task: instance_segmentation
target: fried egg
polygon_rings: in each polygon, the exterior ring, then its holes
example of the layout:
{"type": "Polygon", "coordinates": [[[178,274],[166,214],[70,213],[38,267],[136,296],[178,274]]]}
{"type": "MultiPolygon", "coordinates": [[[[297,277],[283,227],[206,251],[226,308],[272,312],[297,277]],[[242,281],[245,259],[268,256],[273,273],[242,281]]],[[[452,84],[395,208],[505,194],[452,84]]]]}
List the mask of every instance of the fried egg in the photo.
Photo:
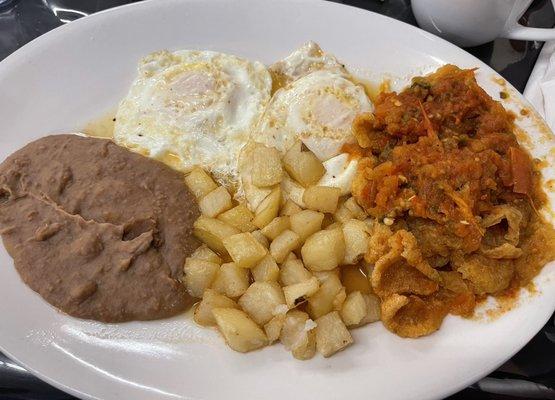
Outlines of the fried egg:
{"type": "Polygon", "coordinates": [[[278,61],[270,66],[269,70],[272,75],[274,82],[274,88],[280,88],[314,71],[322,71],[324,70],[341,74],[347,74],[345,67],[332,55],[323,51],[317,43],[309,41],[293,52],[288,56],[282,60],[278,61]]]}
{"type": "MultiPolygon", "coordinates": [[[[365,93],[364,88],[356,83],[345,69],[333,56],[327,55],[319,50],[319,61],[303,58],[307,53],[308,44],[281,62],[276,63],[270,69],[280,66],[280,70],[291,82],[275,92],[252,136],[252,140],[277,149],[284,154],[298,139],[323,162],[326,172],[319,185],[339,187],[344,195],[349,193],[358,162],[341,150],[344,145],[355,141],[351,131],[351,126],[356,114],[373,111],[373,105],[365,93]]],[[[251,207],[255,207],[267,190],[250,184],[249,173],[249,159],[248,148],[241,157],[243,166],[240,170],[245,196],[251,207]]],[[[282,183],[282,189],[284,194],[301,206],[304,188],[286,176],[282,183]]]]}
{"type": "Polygon", "coordinates": [[[114,138],[117,143],[142,154],[159,160],[182,172],[187,172],[197,164],[210,172],[223,184],[232,184],[238,180],[237,161],[240,151],[254,129],[270,99],[272,84],[271,76],[263,64],[246,60],[235,56],[211,51],[195,51],[185,50],[173,52],[163,51],[154,53],[144,58],[139,64],[137,77],[118,108],[114,130],[114,138]]]}

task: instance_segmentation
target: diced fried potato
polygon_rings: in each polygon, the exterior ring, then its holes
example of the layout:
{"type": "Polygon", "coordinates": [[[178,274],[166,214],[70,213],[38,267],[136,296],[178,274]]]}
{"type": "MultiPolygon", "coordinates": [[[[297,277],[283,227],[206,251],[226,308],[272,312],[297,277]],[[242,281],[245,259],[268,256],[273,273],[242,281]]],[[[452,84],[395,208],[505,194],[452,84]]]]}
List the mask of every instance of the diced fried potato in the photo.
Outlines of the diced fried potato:
{"type": "Polygon", "coordinates": [[[284,294],[281,287],[275,282],[254,282],[241,297],[238,302],[242,309],[259,325],[263,325],[270,321],[277,312],[276,311],[280,305],[285,305],[285,301],[284,294]]]}
{"type": "Polygon", "coordinates": [[[191,191],[197,199],[200,199],[218,187],[214,181],[202,168],[198,167],[194,167],[190,173],[184,178],[186,184],[191,191]]]}
{"type": "Polygon", "coordinates": [[[279,263],[283,262],[289,253],[297,248],[301,244],[299,236],[294,232],[290,230],[284,230],[279,236],[274,239],[270,245],[270,252],[275,261],[279,263]]]}
{"type": "Polygon", "coordinates": [[[230,194],[224,187],[220,186],[204,196],[198,202],[199,208],[202,214],[212,218],[227,210],[228,210],[232,207],[232,203],[230,194]]]}
{"type": "Polygon", "coordinates": [[[320,230],[322,226],[322,222],[324,218],[324,214],[316,211],[310,210],[304,210],[290,216],[290,222],[291,230],[298,234],[302,243],[311,235],[320,230]]]}
{"type": "Polygon", "coordinates": [[[262,330],[255,322],[251,320],[245,312],[232,308],[214,308],[212,311],[218,327],[225,339],[228,345],[234,350],[240,352],[246,352],[266,346],[268,344],[268,340],[265,334],[262,330]]]}
{"type": "Polygon", "coordinates": [[[310,320],[305,323],[305,329],[301,335],[299,335],[299,339],[292,345],[291,350],[292,354],[296,359],[303,360],[311,359],[315,355],[316,351],[316,337],[315,330],[316,324],[310,320]],[[307,326],[310,322],[314,324],[314,328],[307,330],[307,326]]]}
{"type": "Polygon", "coordinates": [[[220,268],[219,264],[208,261],[192,258],[187,258],[184,265],[184,276],[183,281],[187,290],[191,296],[200,298],[205,290],[210,287],[216,276],[220,268]]]}
{"type": "Polygon", "coordinates": [[[218,215],[218,219],[238,229],[243,232],[253,232],[256,228],[252,222],[254,215],[248,208],[245,204],[239,204],[239,205],[228,210],[218,215]]]}
{"type": "Polygon", "coordinates": [[[339,188],[323,186],[311,186],[304,191],[303,200],[307,208],[309,209],[326,213],[334,213],[337,208],[339,199],[341,192],[339,188]]]}
{"type": "Polygon", "coordinates": [[[283,326],[285,321],[286,315],[284,314],[278,314],[272,318],[269,322],[264,325],[264,330],[270,343],[270,344],[274,342],[279,339],[281,332],[283,326]]]}
{"type": "Polygon", "coordinates": [[[249,273],[248,269],[238,267],[235,263],[224,263],[220,268],[212,285],[212,289],[231,298],[236,298],[245,293],[249,286],[249,273]]]}
{"type": "Polygon", "coordinates": [[[298,258],[294,252],[290,252],[287,256],[283,262],[284,263],[290,260],[293,260],[298,259],[298,258]]]}
{"type": "Polygon", "coordinates": [[[268,240],[262,233],[260,230],[254,230],[256,231],[252,231],[251,233],[256,240],[267,249],[268,249],[270,244],[268,240]]]}
{"type": "Polygon", "coordinates": [[[304,312],[297,310],[291,310],[285,315],[285,320],[283,324],[279,338],[281,342],[287,349],[291,349],[302,337],[305,331],[307,321],[310,321],[309,315],[304,312]]]}
{"type": "Polygon", "coordinates": [[[273,240],[278,236],[285,230],[290,228],[290,221],[288,216],[275,217],[271,222],[261,229],[262,234],[264,234],[268,239],[273,240]]]}
{"type": "Polygon", "coordinates": [[[369,236],[366,224],[362,221],[355,219],[347,220],[343,225],[343,230],[345,245],[345,256],[343,260],[343,264],[357,264],[368,250],[369,242],[369,236]]]}
{"type": "Polygon", "coordinates": [[[325,168],[318,158],[310,151],[302,151],[302,146],[301,142],[296,142],[286,153],[283,158],[283,162],[285,169],[291,177],[305,187],[312,185],[319,181],[325,173],[325,168]]]}
{"type": "Polygon", "coordinates": [[[294,308],[299,304],[304,302],[308,298],[312,295],[318,291],[319,285],[317,278],[313,277],[309,279],[292,285],[283,287],[283,293],[284,293],[286,302],[289,308],[294,308]]]}
{"type": "Polygon", "coordinates": [[[305,268],[301,260],[295,259],[286,261],[281,267],[280,272],[280,281],[282,285],[287,286],[302,282],[312,278],[312,274],[305,268]]]}
{"type": "Polygon", "coordinates": [[[285,203],[281,209],[280,214],[280,216],[290,216],[302,211],[301,207],[299,207],[296,203],[289,199],[285,201],[285,203]]]}
{"type": "Polygon", "coordinates": [[[371,294],[363,294],[363,296],[367,306],[367,313],[357,326],[360,326],[378,321],[381,319],[381,305],[379,297],[375,295],[371,294]]]}
{"type": "Polygon", "coordinates": [[[357,266],[345,266],[341,268],[341,280],[346,289],[347,293],[351,293],[359,290],[362,294],[367,294],[372,292],[369,279],[361,269],[361,267],[357,266]]]}
{"type": "Polygon", "coordinates": [[[303,201],[303,196],[305,188],[296,181],[291,178],[288,173],[284,173],[283,179],[280,184],[282,195],[284,201],[290,200],[302,208],[306,207],[303,201]]]}
{"type": "Polygon", "coordinates": [[[253,278],[256,282],[274,282],[278,280],[280,272],[280,270],[277,264],[271,255],[267,254],[256,266],[251,269],[251,271],[253,278]]]}
{"type": "Polygon", "coordinates": [[[367,213],[363,210],[363,208],[359,205],[354,197],[348,197],[343,204],[345,208],[349,210],[355,219],[364,220],[368,217],[367,213]]]}
{"type": "Polygon", "coordinates": [[[335,311],[340,311],[347,297],[346,291],[344,287],[342,287],[338,293],[337,293],[332,302],[332,309],[335,311]]]}
{"type": "Polygon", "coordinates": [[[367,304],[365,299],[361,293],[356,291],[349,294],[345,300],[341,309],[340,313],[341,317],[344,322],[346,326],[351,326],[360,324],[360,323],[368,313],[367,304]]]}
{"type": "Polygon", "coordinates": [[[263,245],[259,243],[251,233],[246,232],[233,235],[223,239],[222,241],[227,251],[237,266],[243,268],[249,268],[253,267],[266,256],[267,250],[263,245]]]}
{"type": "Polygon", "coordinates": [[[324,229],[327,230],[342,229],[342,224],[338,222],[335,222],[325,227],[324,229]]]}
{"type": "Polygon", "coordinates": [[[352,337],[336,310],[321,317],[316,320],[316,345],[317,349],[324,357],[328,357],[341,350],[353,343],[352,337]]]}
{"type": "Polygon", "coordinates": [[[334,310],[338,304],[344,297],[343,287],[339,279],[336,275],[330,274],[320,285],[319,290],[308,299],[307,311],[314,320],[334,310]]]}
{"type": "Polygon", "coordinates": [[[346,207],[345,202],[346,201],[340,201],[336,210],[334,214],[333,213],[333,217],[336,222],[343,223],[347,222],[349,220],[354,218],[354,217],[351,211],[346,207]]]}
{"type": "Polygon", "coordinates": [[[280,159],[280,154],[277,149],[265,146],[261,144],[257,144],[253,151],[252,178],[252,182],[255,186],[264,187],[271,186],[280,183],[283,175],[283,171],[280,159]]]}
{"type": "Polygon", "coordinates": [[[315,271],[321,271],[334,269],[343,261],[345,253],[345,244],[342,229],[334,229],[332,230],[325,230],[317,232],[308,238],[305,242],[301,250],[302,258],[306,267],[310,270],[315,271]]]}
{"type": "Polygon", "coordinates": [[[318,279],[320,283],[322,283],[328,279],[332,275],[338,278],[342,277],[341,276],[340,268],[339,267],[334,269],[326,271],[313,271],[312,274],[318,279]]]}
{"type": "Polygon", "coordinates": [[[212,313],[213,308],[234,308],[238,309],[239,307],[233,300],[211,289],[207,289],[204,293],[201,302],[196,307],[194,313],[194,321],[200,325],[207,326],[213,326],[217,324],[212,313]]]}
{"type": "Polygon", "coordinates": [[[254,218],[252,222],[257,228],[262,228],[271,222],[274,218],[278,216],[280,206],[281,198],[281,190],[279,186],[274,188],[270,194],[260,203],[256,210],[254,218]]]}
{"type": "Polygon", "coordinates": [[[207,245],[203,244],[197,248],[190,257],[191,258],[203,260],[208,261],[215,263],[220,264],[222,263],[222,259],[213,251],[212,251],[207,245]]]}
{"type": "Polygon", "coordinates": [[[194,222],[194,235],[217,253],[225,255],[227,252],[222,241],[226,237],[240,233],[238,229],[227,224],[217,219],[207,217],[202,215],[194,222]]]}

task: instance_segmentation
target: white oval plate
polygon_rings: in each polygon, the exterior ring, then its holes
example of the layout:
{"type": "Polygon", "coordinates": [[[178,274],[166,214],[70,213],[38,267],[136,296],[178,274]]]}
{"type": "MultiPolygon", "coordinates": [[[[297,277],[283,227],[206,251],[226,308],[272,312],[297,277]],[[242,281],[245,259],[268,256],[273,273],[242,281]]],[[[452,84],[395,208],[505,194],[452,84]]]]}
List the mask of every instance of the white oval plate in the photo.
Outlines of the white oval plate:
{"type": "MultiPolygon", "coordinates": [[[[405,340],[387,332],[379,322],[354,331],[355,345],[327,360],[319,357],[307,362],[296,361],[278,345],[245,355],[230,351],[214,331],[196,327],[188,314],[167,320],[109,325],[74,319],[57,312],[21,282],[4,248],[0,252],[0,348],[46,381],[79,397],[99,399],[298,399],[371,398],[386,399],[425,399],[442,397],[465,387],[495,369],[531,339],[553,312],[555,303],[555,268],[547,266],[537,280],[541,293],[521,301],[523,305],[490,323],[448,317],[439,332],[418,340],[405,340]]],[[[270,63],[284,56],[307,40],[314,40],[356,70],[376,79],[384,74],[400,78],[432,70],[448,61],[464,67],[479,67],[480,81],[496,99],[501,88],[491,79],[498,76],[484,64],[453,45],[413,27],[382,16],[337,4],[312,1],[266,1],[258,0],[204,1],[169,0],[144,2],[100,13],[57,29],[32,42],[0,63],[0,159],[28,142],[48,133],[74,131],[117,106],[135,75],[136,62],[149,52],[161,49],[208,49],[226,52],[270,63]]],[[[545,139],[531,117],[519,120],[520,124],[531,126],[533,151],[539,156],[549,153],[553,143],[545,139]]],[[[507,87],[516,101],[508,105],[514,108],[524,104],[514,89],[507,87]]]]}

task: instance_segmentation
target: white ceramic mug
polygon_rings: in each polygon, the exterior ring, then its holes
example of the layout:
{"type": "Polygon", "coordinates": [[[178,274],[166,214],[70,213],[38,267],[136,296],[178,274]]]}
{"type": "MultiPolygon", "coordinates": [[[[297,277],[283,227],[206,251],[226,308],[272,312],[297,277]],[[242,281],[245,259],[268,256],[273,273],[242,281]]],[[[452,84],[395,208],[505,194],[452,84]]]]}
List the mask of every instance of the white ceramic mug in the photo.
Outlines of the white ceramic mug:
{"type": "Polygon", "coordinates": [[[420,27],[461,46],[475,46],[491,41],[498,37],[513,39],[546,41],[555,39],[555,28],[550,29],[525,27],[517,22],[534,0],[411,0],[413,12],[420,27]]]}

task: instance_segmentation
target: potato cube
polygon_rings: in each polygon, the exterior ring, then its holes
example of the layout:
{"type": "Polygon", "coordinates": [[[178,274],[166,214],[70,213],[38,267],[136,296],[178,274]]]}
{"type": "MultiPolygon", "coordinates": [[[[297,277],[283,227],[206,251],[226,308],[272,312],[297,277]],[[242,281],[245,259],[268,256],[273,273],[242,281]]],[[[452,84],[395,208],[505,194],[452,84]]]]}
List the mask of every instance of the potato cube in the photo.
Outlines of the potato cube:
{"type": "Polygon", "coordinates": [[[212,285],[212,289],[231,298],[236,298],[245,293],[249,286],[249,273],[248,269],[238,267],[235,263],[224,263],[220,268],[212,285]]]}
{"type": "Polygon", "coordinates": [[[240,233],[238,229],[227,224],[217,219],[207,217],[202,215],[194,222],[194,235],[199,239],[206,244],[213,250],[222,255],[226,255],[227,253],[222,241],[226,237],[240,233]]]}
{"type": "Polygon", "coordinates": [[[349,210],[355,219],[364,220],[368,217],[367,213],[365,212],[363,208],[359,205],[354,197],[348,197],[343,204],[344,207],[349,210]]]}
{"type": "Polygon", "coordinates": [[[199,298],[201,297],[206,289],[210,287],[216,276],[220,268],[219,264],[208,261],[192,258],[187,258],[184,265],[184,276],[183,281],[187,290],[191,296],[199,298]]]}
{"type": "Polygon", "coordinates": [[[346,289],[347,293],[351,293],[359,290],[362,294],[368,294],[372,292],[369,279],[361,269],[361,267],[357,266],[345,266],[341,268],[341,280],[346,289]]]}
{"type": "Polygon", "coordinates": [[[257,228],[262,228],[271,222],[274,218],[278,216],[281,200],[281,190],[279,186],[274,188],[270,194],[260,203],[256,209],[255,216],[252,222],[257,228]]]}
{"type": "Polygon", "coordinates": [[[339,188],[323,186],[311,186],[305,190],[303,197],[304,204],[309,209],[326,213],[333,213],[336,211],[341,191],[339,188]]]}
{"type": "Polygon", "coordinates": [[[204,293],[201,302],[196,307],[194,311],[194,319],[197,324],[204,326],[213,326],[217,324],[212,313],[213,308],[234,308],[238,309],[239,307],[234,301],[227,297],[218,293],[211,289],[207,289],[204,293]]]}
{"type": "Polygon", "coordinates": [[[351,219],[343,224],[343,230],[345,245],[345,255],[343,260],[343,264],[351,265],[359,262],[368,250],[369,242],[369,236],[366,224],[362,221],[355,219],[351,219]]]}
{"type": "Polygon", "coordinates": [[[287,349],[291,349],[299,339],[305,330],[306,324],[310,319],[308,315],[304,312],[297,310],[291,310],[285,315],[285,320],[283,324],[279,338],[281,342],[287,349]]]}
{"type": "Polygon", "coordinates": [[[245,204],[239,204],[239,205],[224,212],[219,215],[218,219],[238,229],[243,232],[253,232],[256,228],[252,222],[254,215],[248,208],[245,204]]]}
{"type": "Polygon", "coordinates": [[[267,254],[261,261],[256,264],[256,266],[251,269],[251,271],[253,278],[256,282],[274,282],[278,280],[280,272],[280,270],[277,264],[271,255],[267,254]]]}
{"type": "Polygon", "coordinates": [[[213,251],[209,248],[208,247],[207,245],[203,244],[196,249],[190,257],[191,258],[203,260],[208,261],[215,263],[220,264],[222,263],[222,259],[213,251]]]}
{"type": "Polygon", "coordinates": [[[290,222],[291,230],[298,234],[302,242],[303,242],[311,235],[321,230],[322,222],[324,218],[324,214],[316,211],[310,210],[304,210],[290,216],[290,222]]]}
{"type": "Polygon", "coordinates": [[[301,244],[299,236],[294,232],[290,230],[284,230],[279,236],[274,239],[270,245],[270,252],[275,261],[279,263],[283,262],[286,258],[290,252],[294,250],[301,244]]]}
{"type": "Polygon", "coordinates": [[[240,352],[246,352],[266,346],[268,344],[268,340],[265,334],[259,326],[253,321],[243,311],[232,308],[214,308],[212,311],[218,327],[225,339],[228,345],[234,350],[240,352]]]}
{"type": "Polygon", "coordinates": [[[214,181],[202,168],[198,167],[194,167],[190,173],[184,178],[185,182],[189,189],[194,195],[198,200],[217,188],[217,185],[214,181]]]}
{"type": "Polygon", "coordinates": [[[277,149],[265,146],[261,144],[257,144],[253,150],[252,173],[252,183],[256,186],[262,187],[271,186],[280,183],[283,175],[283,171],[280,158],[280,154],[277,149]]]}
{"type": "Polygon", "coordinates": [[[290,200],[299,206],[299,207],[304,208],[305,206],[303,199],[305,188],[297,182],[290,177],[288,173],[284,173],[283,179],[280,184],[282,195],[284,201],[290,200]]]}
{"type": "Polygon", "coordinates": [[[279,272],[280,276],[280,281],[282,285],[287,286],[302,282],[308,280],[312,278],[312,274],[305,268],[301,260],[296,259],[292,259],[285,262],[281,267],[279,272]]]}
{"type": "Polygon", "coordinates": [[[291,177],[305,187],[315,184],[321,179],[325,172],[325,168],[321,162],[311,151],[302,151],[302,142],[296,142],[286,153],[283,158],[283,162],[285,169],[291,177]]]}
{"type": "Polygon", "coordinates": [[[272,318],[269,322],[264,325],[264,330],[268,339],[270,344],[274,342],[279,339],[281,332],[283,326],[285,321],[286,315],[284,314],[278,314],[272,318]]]}
{"type": "Polygon", "coordinates": [[[289,199],[288,198],[282,208],[279,215],[282,216],[290,216],[302,211],[301,207],[299,207],[296,203],[289,199]]]}
{"type": "Polygon", "coordinates": [[[381,303],[379,297],[375,295],[371,294],[363,294],[363,296],[367,306],[367,313],[364,317],[359,323],[358,326],[360,326],[378,321],[381,319],[381,303]]]}
{"type": "Polygon", "coordinates": [[[312,320],[308,320],[305,324],[305,330],[301,334],[296,342],[291,346],[291,350],[292,354],[296,359],[303,360],[311,359],[315,355],[316,351],[316,337],[315,330],[316,324],[312,320]],[[312,325],[312,323],[315,327],[307,331],[307,325],[312,325]]]}
{"type": "Polygon", "coordinates": [[[252,231],[251,233],[256,240],[267,249],[268,249],[270,244],[267,238],[262,234],[261,230],[254,230],[256,231],[252,231]]]}
{"type": "Polygon", "coordinates": [[[276,309],[279,310],[278,306],[285,305],[285,298],[281,287],[275,282],[254,282],[241,297],[238,302],[241,307],[257,324],[262,325],[266,324],[268,322],[277,314],[276,309]]]}
{"type": "Polygon", "coordinates": [[[284,263],[290,260],[293,260],[298,259],[298,258],[294,252],[290,252],[287,256],[283,262],[284,263]]]}
{"type": "Polygon", "coordinates": [[[324,228],[325,230],[342,229],[342,224],[338,222],[335,222],[329,225],[324,228]]]}
{"type": "Polygon", "coordinates": [[[281,328],[280,336],[280,340],[286,348],[291,350],[294,357],[303,360],[311,358],[314,356],[316,348],[315,343],[315,330],[316,326],[315,322],[310,319],[306,313],[296,310],[290,310],[287,314],[281,328]]]}
{"type": "Polygon", "coordinates": [[[360,292],[356,291],[349,294],[345,300],[340,311],[340,315],[346,326],[358,325],[363,319],[367,314],[368,310],[366,300],[360,292]]]}
{"type": "Polygon", "coordinates": [[[283,287],[283,293],[284,293],[286,302],[289,308],[293,308],[302,303],[308,298],[318,291],[319,285],[317,278],[313,277],[309,279],[292,285],[283,287]]]}
{"type": "Polygon", "coordinates": [[[317,232],[307,239],[301,250],[302,258],[306,267],[310,270],[317,271],[331,270],[337,267],[343,261],[345,254],[345,244],[342,229],[334,229],[332,230],[325,230],[317,232]]]}
{"type": "Polygon", "coordinates": [[[336,222],[343,223],[347,222],[349,220],[354,218],[354,217],[351,211],[346,207],[345,202],[340,201],[338,205],[337,209],[333,215],[333,217],[336,222]]]}
{"type": "Polygon", "coordinates": [[[338,293],[337,293],[332,302],[332,309],[335,311],[340,311],[347,297],[346,289],[343,286],[338,293]]]}
{"type": "Polygon", "coordinates": [[[341,267],[340,269],[339,267],[332,270],[324,271],[313,271],[312,274],[314,276],[318,279],[320,283],[322,283],[327,280],[330,276],[333,276],[339,278],[341,277],[341,267]]]}
{"type": "Polygon", "coordinates": [[[307,311],[314,320],[332,311],[340,305],[341,300],[345,300],[345,294],[344,289],[338,277],[334,274],[330,274],[320,285],[319,290],[308,299],[307,311]]]}
{"type": "Polygon", "coordinates": [[[290,228],[290,221],[288,216],[284,216],[274,218],[271,222],[261,229],[262,234],[264,234],[268,239],[273,240],[278,236],[285,230],[290,228]]]}
{"type": "Polygon", "coordinates": [[[232,203],[230,194],[224,187],[220,186],[204,196],[198,201],[199,208],[202,214],[212,218],[227,210],[228,210],[232,207],[232,203]]]}
{"type": "Polygon", "coordinates": [[[316,345],[317,349],[324,357],[328,357],[341,350],[353,343],[353,339],[342,320],[338,312],[334,311],[321,317],[316,320],[316,345]]]}
{"type": "Polygon", "coordinates": [[[253,267],[266,256],[267,250],[263,245],[259,243],[251,233],[247,232],[233,235],[223,239],[224,246],[237,266],[243,268],[249,268],[253,267]]]}

